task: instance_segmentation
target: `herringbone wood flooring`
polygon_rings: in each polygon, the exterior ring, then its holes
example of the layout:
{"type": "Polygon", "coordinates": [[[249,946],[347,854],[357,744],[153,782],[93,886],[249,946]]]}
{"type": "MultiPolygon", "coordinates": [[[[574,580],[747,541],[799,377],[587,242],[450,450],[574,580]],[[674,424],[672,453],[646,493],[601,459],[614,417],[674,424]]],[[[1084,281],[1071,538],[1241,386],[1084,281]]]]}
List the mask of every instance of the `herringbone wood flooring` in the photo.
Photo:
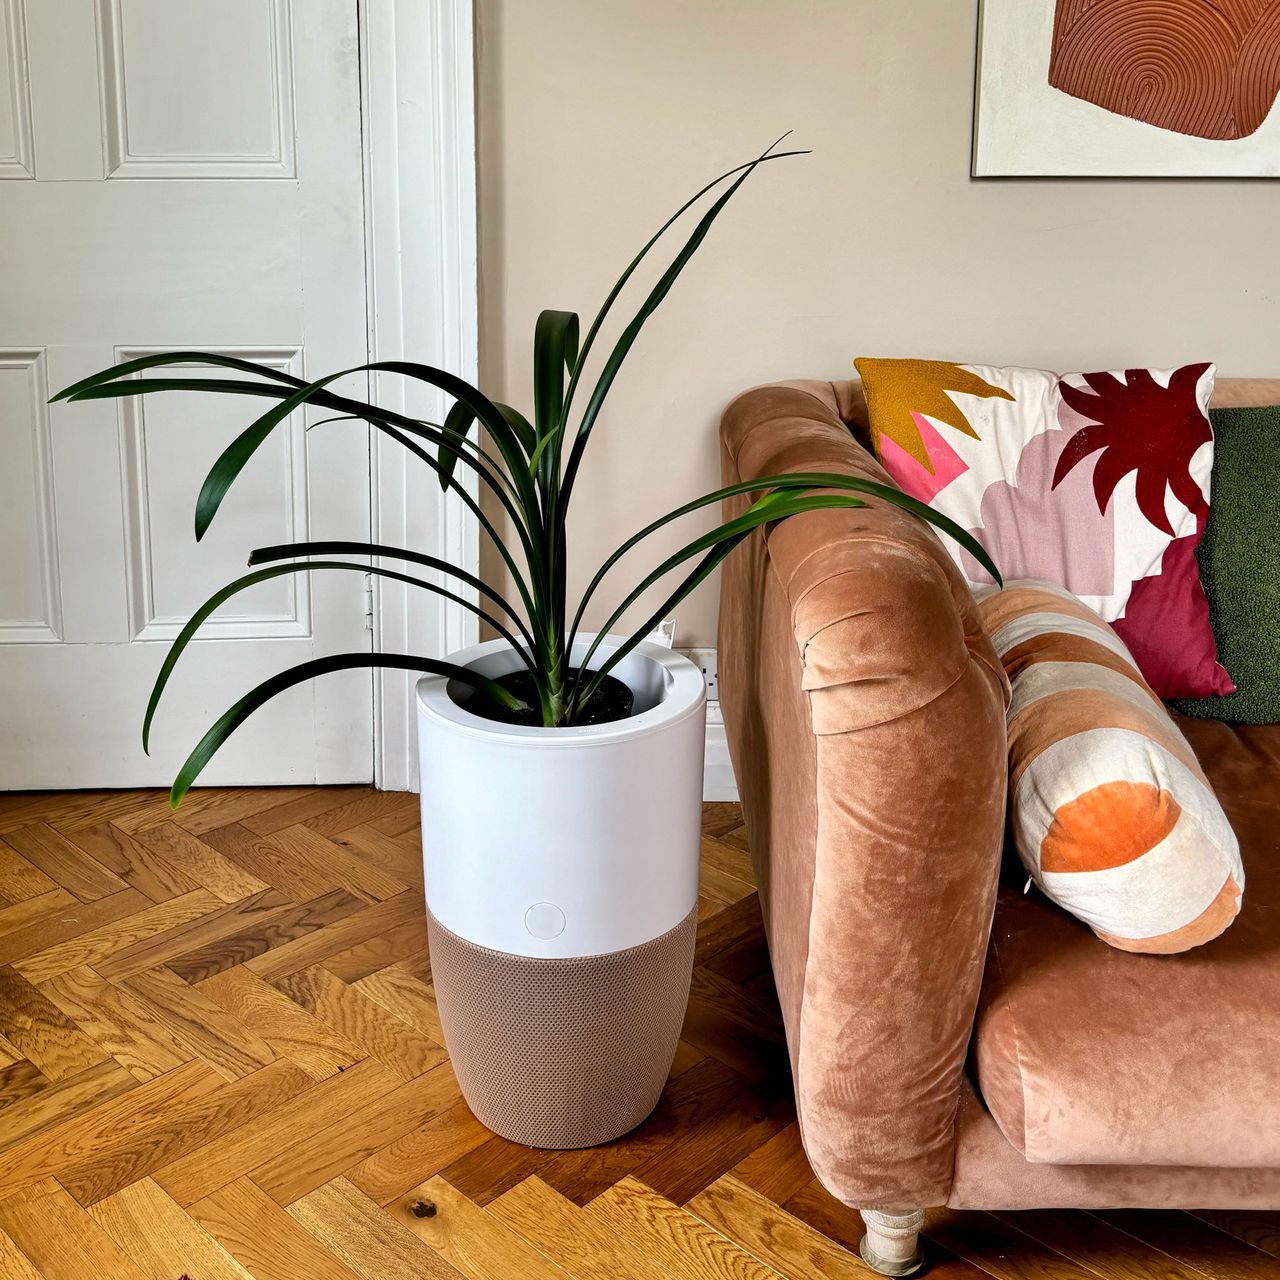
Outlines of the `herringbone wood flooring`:
{"type": "MultiPolygon", "coordinates": [[[[654,1116],[620,1142],[585,1152],[530,1152],[485,1132],[462,1102],[441,1043],[424,933],[415,797],[344,788],[194,791],[175,815],[160,793],[67,793],[0,796],[0,1277],[9,1280],[375,1280],[462,1276],[477,1280],[803,1280],[870,1275],[855,1257],[860,1221],[815,1182],[798,1143],[783,1044],[737,807],[706,806],[700,933],[690,1012],[670,1084],[654,1116]]],[[[1280,1277],[1280,1215],[1148,1213],[965,1214],[936,1210],[927,1226],[935,1278],[1280,1277]]]]}

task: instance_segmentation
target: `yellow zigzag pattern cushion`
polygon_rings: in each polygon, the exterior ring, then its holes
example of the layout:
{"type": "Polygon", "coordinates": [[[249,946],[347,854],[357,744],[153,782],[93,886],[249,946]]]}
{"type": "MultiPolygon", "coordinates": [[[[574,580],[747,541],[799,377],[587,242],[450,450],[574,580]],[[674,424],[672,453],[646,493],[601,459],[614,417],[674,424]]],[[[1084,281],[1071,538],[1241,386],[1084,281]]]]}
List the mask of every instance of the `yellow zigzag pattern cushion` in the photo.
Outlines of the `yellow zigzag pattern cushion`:
{"type": "Polygon", "coordinates": [[[1107,944],[1128,951],[1170,954],[1198,946],[1221,934],[1239,911],[1245,879],[1237,839],[1190,746],[1112,628],[1071,594],[1047,580],[1023,580],[976,591],[985,623],[1013,687],[1008,714],[1011,824],[1015,845],[1028,873],[1048,898],[1090,926],[1107,944]]]}

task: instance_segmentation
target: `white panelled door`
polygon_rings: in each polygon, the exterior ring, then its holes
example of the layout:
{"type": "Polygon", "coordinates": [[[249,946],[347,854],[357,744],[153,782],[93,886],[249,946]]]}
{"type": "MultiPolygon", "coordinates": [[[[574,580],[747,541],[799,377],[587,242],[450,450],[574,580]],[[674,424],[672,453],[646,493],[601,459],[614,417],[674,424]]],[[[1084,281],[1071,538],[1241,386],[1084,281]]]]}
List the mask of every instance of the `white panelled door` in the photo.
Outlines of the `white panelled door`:
{"type": "MultiPolygon", "coordinates": [[[[202,543],[194,542],[195,495],[212,460],[270,402],[186,392],[48,406],[48,395],[102,367],[160,349],[216,349],[314,377],[366,360],[364,199],[356,0],[0,0],[0,682],[0,788],[165,785],[205,729],[241,695],[268,675],[321,654],[370,650],[363,573],[288,576],[260,585],[224,605],[180,662],[153,729],[151,757],[141,752],[140,719],[167,644],[199,601],[244,570],[250,548],[308,537],[369,538],[369,441],[362,423],[332,423],[307,433],[301,416],[281,427],[239,478],[202,543]]],[[[334,675],[290,691],[248,720],[206,770],[201,783],[348,782],[372,778],[372,681],[368,670],[334,675]]]]}

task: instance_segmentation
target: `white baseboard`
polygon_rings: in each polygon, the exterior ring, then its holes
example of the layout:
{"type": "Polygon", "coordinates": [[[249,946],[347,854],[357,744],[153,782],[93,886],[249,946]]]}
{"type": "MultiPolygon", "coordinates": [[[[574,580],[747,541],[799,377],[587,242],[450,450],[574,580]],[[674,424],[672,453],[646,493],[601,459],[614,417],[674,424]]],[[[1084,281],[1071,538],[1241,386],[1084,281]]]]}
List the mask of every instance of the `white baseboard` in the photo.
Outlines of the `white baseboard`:
{"type": "Polygon", "coordinates": [[[727,737],[719,702],[708,702],[707,714],[703,801],[738,801],[739,795],[728,750],[727,737]]]}

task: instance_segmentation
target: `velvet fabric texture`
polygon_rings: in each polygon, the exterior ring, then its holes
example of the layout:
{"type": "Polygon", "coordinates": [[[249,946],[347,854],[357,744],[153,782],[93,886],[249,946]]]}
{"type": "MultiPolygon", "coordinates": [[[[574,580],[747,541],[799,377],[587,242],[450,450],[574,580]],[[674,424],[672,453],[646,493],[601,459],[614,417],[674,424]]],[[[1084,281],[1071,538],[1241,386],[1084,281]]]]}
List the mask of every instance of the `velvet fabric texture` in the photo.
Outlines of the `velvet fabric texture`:
{"type": "MultiPolygon", "coordinates": [[[[792,1061],[802,1136],[811,1162],[826,1186],[847,1203],[885,1208],[945,1201],[953,1172],[956,1110],[988,938],[1003,829],[1007,684],[964,580],[928,525],[875,500],[866,509],[811,512],[756,534],[726,563],[719,640],[721,697],[761,889],[770,947],[792,1061]]],[[[818,382],[761,388],[737,399],[724,414],[724,477],[729,483],[777,471],[822,470],[886,479],[879,465],[850,437],[834,387],[818,382]]]]}
{"type": "MultiPolygon", "coordinates": [[[[1280,1208],[1280,1160],[1274,1157],[1280,998],[1276,833],[1280,821],[1280,731],[1181,721],[1236,829],[1251,880],[1244,912],[1222,939],[1184,956],[1138,956],[1102,947],[1083,927],[1045,903],[1028,902],[1013,884],[1002,896],[992,951],[986,950],[1003,834],[1006,685],[967,591],[931,530],[903,514],[874,505],[864,510],[810,513],[756,534],[725,563],[719,640],[721,697],[750,836],[791,1057],[802,1136],[815,1172],[847,1204],[891,1209],[944,1203],[973,1208],[1076,1206],[1280,1208]],[[1086,1080],[1041,1063],[1056,1105],[1095,1109],[1084,1149],[1109,1152],[1108,1163],[1032,1164],[1007,1135],[1020,1133],[1021,1084],[1003,1107],[1004,1127],[962,1070],[984,969],[987,980],[980,1051],[1000,1054],[990,1018],[1006,992],[1018,992],[1019,1017],[1039,1027],[1097,1017],[1072,1050],[1086,1080]],[[1068,935],[1065,953],[1026,937],[1029,909],[1068,935]],[[1109,1123],[1118,1134],[1104,1146],[1097,1129],[1109,1123]],[[1170,1106],[1142,1094],[1174,1090],[1170,1106]],[[1207,1104],[1221,1133],[1196,1115],[1207,1104]],[[1190,1124],[1194,1142],[1172,1134],[1190,1124]]],[[[864,447],[868,423],[858,382],[783,384],[747,392],[725,411],[721,454],[727,482],[780,470],[833,470],[884,478],[864,447]]],[[[1214,406],[1280,403],[1280,381],[1219,380],[1214,406]]]]}
{"type": "Polygon", "coordinates": [[[1280,722],[1280,404],[1263,407],[1213,409],[1211,415],[1215,436],[1213,479],[1215,502],[1197,554],[1219,652],[1237,684],[1236,692],[1223,696],[1180,701],[1175,705],[1184,715],[1258,724],[1280,722]]]}
{"type": "Polygon", "coordinates": [[[1240,727],[1181,718],[1178,725],[1196,753],[1239,839],[1249,889],[1232,928],[1202,948],[1177,955],[1138,955],[1099,946],[1088,930],[1039,896],[1022,894],[1022,870],[1009,869],[1001,888],[975,1041],[975,1059],[981,1095],[1008,1141],[1032,1163],[1174,1165],[1280,1169],[1280,1092],[1276,1050],[1280,1042],[1280,868],[1275,837],[1280,799],[1280,726],[1240,727]]]}

